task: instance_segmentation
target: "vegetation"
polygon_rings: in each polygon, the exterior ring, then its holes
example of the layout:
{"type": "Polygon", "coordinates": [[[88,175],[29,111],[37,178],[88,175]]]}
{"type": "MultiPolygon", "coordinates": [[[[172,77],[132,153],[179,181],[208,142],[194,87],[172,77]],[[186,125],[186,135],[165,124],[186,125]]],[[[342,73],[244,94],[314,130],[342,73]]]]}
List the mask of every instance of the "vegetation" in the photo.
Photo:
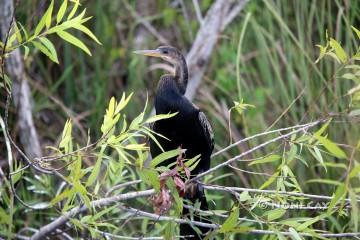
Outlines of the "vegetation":
{"type": "MultiPolygon", "coordinates": [[[[203,16],[215,1],[149,1],[145,10],[138,1],[72,1],[25,1],[17,5],[15,16],[17,21],[12,26],[8,39],[0,44],[4,63],[17,48],[22,51],[33,97],[33,114],[42,144],[44,157],[26,159],[12,143],[19,145],[17,137],[16,111],[4,102],[0,107],[10,115],[1,114],[0,123],[2,131],[0,158],[0,237],[11,239],[32,237],[89,238],[163,237],[168,240],[176,236],[182,208],[189,207],[193,214],[202,214],[210,218],[213,230],[207,237],[218,239],[288,239],[352,237],[359,236],[359,189],[360,172],[359,161],[360,139],[359,122],[360,109],[359,52],[360,32],[359,19],[360,1],[250,1],[221,36],[206,69],[202,84],[195,99],[198,106],[206,113],[213,125],[216,144],[210,171],[202,174],[210,211],[200,213],[197,206],[188,206],[177,193],[188,179],[188,172],[196,166],[198,159],[185,159],[168,167],[158,167],[162,161],[182,154],[180,149],[163,153],[148,163],[148,138],[155,138],[148,124],[173,115],[149,116],[157,80],[163,71],[150,71],[144,59],[131,54],[134,49],[158,47],[160,39],[144,29],[142,19],[146,20],[169,42],[185,52],[191,47],[200,24],[193,2],[199,2],[200,12],[203,16]],[[64,221],[64,225],[48,230],[55,221],[64,221]],[[170,172],[170,168],[176,165],[176,172],[170,172]]],[[[2,67],[2,95],[10,92],[13,81],[2,67]]]]}

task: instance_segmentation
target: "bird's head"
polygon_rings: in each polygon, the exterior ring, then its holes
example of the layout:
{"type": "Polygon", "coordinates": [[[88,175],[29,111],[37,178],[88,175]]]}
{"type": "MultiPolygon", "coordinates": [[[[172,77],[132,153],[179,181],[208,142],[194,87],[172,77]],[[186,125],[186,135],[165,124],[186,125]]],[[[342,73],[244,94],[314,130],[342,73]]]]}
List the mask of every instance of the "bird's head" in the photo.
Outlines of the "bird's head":
{"type": "Polygon", "coordinates": [[[180,60],[182,55],[181,54],[175,47],[167,46],[161,46],[154,50],[142,50],[134,51],[135,54],[138,54],[146,56],[156,57],[161,58],[164,60],[173,64],[177,64],[180,60]]]}

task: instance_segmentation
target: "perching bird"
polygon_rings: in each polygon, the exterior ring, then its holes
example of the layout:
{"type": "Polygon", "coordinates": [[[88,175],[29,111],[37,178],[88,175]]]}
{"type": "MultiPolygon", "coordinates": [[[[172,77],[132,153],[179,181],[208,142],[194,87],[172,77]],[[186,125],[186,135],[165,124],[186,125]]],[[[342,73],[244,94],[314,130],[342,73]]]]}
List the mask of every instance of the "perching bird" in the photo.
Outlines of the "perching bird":
{"type": "MultiPolygon", "coordinates": [[[[209,169],[210,165],[210,157],[214,147],[213,132],[211,126],[204,113],[202,112],[184,96],[186,90],[188,79],[188,68],[184,56],[176,48],[169,46],[161,46],[154,50],[147,50],[135,51],[135,53],[160,58],[174,65],[175,70],[175,74],[167,74],[162,76],[159,81],[155,98],[155,106],[156,114],[178,113],[173,117],[155,122],[153,126],[153,130],[169,139],[169,140],[159,137],[156,138],[165,151],[173,150],[180,147],[187,150],[185,153],[187,160],[201,154],[200,161],[196,167],[190,174],[194,176],[209,169]]],[[[199,209],[208,210],[208,207],[203,188],[200,184],[196,184],[195,189],[192,193],[186,193],[185,198],[194,203],[198,200],[201,204],[199,209]]],[[[189,224],[180,224],[180,235],[185,236],[193,235],[195,237],[187,239],[203,239],[189,224]]],[[[154,142],[150,140],[150,151],[153,158],[163,152],[154,142]]],[[[208,222],[202,218],[195,216],[193,220],[198,221],[208,222]]],[[[176,157],[163,163],[165,165],[176,161],[176,157]]],[[[206,233],[209,229],[199,227],[202,234],[206,233]]],[[[189,214],[188,209],[183,208],[183,215],[189,214]]]]}

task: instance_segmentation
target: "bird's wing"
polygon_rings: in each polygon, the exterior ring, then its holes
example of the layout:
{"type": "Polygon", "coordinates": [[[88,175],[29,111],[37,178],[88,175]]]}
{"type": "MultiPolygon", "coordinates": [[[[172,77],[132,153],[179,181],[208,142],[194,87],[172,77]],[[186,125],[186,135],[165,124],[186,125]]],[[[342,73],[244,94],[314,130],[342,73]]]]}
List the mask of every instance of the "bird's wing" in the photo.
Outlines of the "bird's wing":
{"type": "Polygon", "coordinates": [[[199,115],[199,121],[204,131],[205,136],[208,141],[210,148],[211,146],[211,151],[213,150],[214,146],[214,137],[213,130],[210,123],[207,118],[205,114],[204,113],[200,111],[198,117],[199,115]]]}

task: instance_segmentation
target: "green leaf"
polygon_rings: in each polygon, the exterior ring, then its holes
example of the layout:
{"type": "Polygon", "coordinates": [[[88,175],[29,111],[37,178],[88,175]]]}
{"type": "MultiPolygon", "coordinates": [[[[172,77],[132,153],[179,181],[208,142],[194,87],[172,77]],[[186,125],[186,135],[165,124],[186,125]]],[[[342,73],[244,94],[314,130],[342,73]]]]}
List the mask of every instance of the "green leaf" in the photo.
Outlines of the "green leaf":
{"type": "Polygon", "coordinates": [[[335,51],[336,56],[337,56],[342,63],[346,63],[348,59],[348,57],[346,53],[339,43],[334,39],[332,38],[330,38],[330,45],[335,51]]]}
{"type": "Polygon", "coordinates": [[[35,29],[34,36],[38,36],[41,31],[42,31],[46,24],[47,27],[48,25],[48,16],[50,13],[50,22],[51,20],[51,16],[53,8],[54,3],[53,0],[52,0],[48,8],[37,25],[35,29]]]}
{"type": "Polygon", "coordinates": [[[353,26],[351,26],[352,30],[356,33],[357,36],[360,40],[360,31],[358,29],[353,26]]]}
{"type": "Polygon", "coordinates": [[[337,188],[334,196],[329,205],[327,212],[328,214],[332,214],[331,213],[338,202],[345,194],[346,190],[346,186],[343,182],[343,184],[340,184],[337,188]]]}
{"type": "Polygon", "coordinates": [[[155,170],[144,168],[142,168],[139,172],[140,177],[143,181],[144,182],[151,185],[157,192],[160,191],[160,180],[159,175],[155,170]]]}
{"type": "Polygon", "coordinates": [[[316,217],[304,222],[305,223],[300,224],[296,229],[298,231],[302,231],[304,230],[313,224],[326,217],[326,215],[318,215],[320,216],[316,216],[316,217]]]}
{"type": "Polygon", "coordinates": [[[102,44],[92,32],[88,28],[83,25],[79,24],[75,24],[77,25],[73,25],[73,28],[77,29],[81,31],[91,38],[92,39],[97,43],[101,45],[102,45],[102,44]]]}
{"type": "Polygon", "coordinates": [[[329,119],[326,123],[322,125],[322,127],[313,135],[317,136],[321,136],[325,131],[329,125],[332,120],[333,119],[329,119]]]}
{"type": "Polygon", "coordinates": [[[85,187],[78,181],[74,181],[73,184],[73,185],[75,189],[80,195],[84,201],[85,204],[88,209],[91,209],[90,200],[88,196],[87,195],[87,191],[85,187]]]}
{"type": "Polygon", "coordinates": [[[327,50],[327,48],[321,45],[316,45],[317,48],[318,46],[320,51],[319,53],[319,57],[315,60],[315,64],[317,63],[324,57],[327,50]]]}
{"type": "Polygon", "coordinates": [[[44,37],[39,37],[39,39],[42,43],[49,51],[51,55],[49,58],[53,61],[57,63],[59,63],[57,54],[56,50],[54,46],[50,40],[44,37]]]}
{"type": "Polygon", "coordinates": [[[253,165],[266,163],[273,162],[277,161],[281,159],[281,156],[275,154],[271,155],[270,155],[258,160],[253,161],[247,165],[251,166],[253,165]]]}
{"type": "Polygon", "coordinates": [[[299,234],[294,228],[290,227],[289,230],[290,234],[291,233],[290,237],[295,240],[303,240],[303,239],[299,234]]]}
{"type": "Polygon", "coordinates": [[[67,6],[68,0],[64,0],[62,4],[59,9],[58,13],[57,14],[57,23],[61,22],[61,20],[62,20],[67,8],[67,6]]]}
{"type": "Polygon", "coordinates": [[[259,189],[263,189],[265,188],[274,182],[277,178],[280,172],[279,171],[275,172],[259,189]]]}
{"type": "Polygon", "coordinates": [[[360,172],[360,164],[356,166],[351,170],[351,171],[349,175],[349,178],[353,178],[357,176],[360,172]]]}
{"type": "Polygon", "coordinates": [[[101,148],[100,152],[97,158],[97,160],[93,169],[86,183],[86,186],[90,186],[94,183],[98,176],[100,172],[101,165],[103,157],[103,153],[106,147],[106,146],[103,145],[101,148]]]}
{"type": "Polygon", "coordinates": [[[74,2],[73,0],[74,4],[73,8],[69,14],[67,20],[69,20],[73,17],[76,12],[78,7],[80,4],[79,0],[74,0],[74,2]]]}
{"type": "Polygon", "coordinates": [[[230,231],[236,227],[237,221],[239,217],[239,208],[237,207],[235,207],[232,211],[228,218],[224,222],[219,230],[220,233],[226,233],[230,231]]]}
{"type": "Polygon", "coordinates": [[[16,23],[14,25],[15,33],[19,44],[20,43],[22,42],[22,38],[21,31],[18,27],[18,26],[16,23]]]}
{"type": "Polygon", "coordinates": [[[67,32],[63,31],[60,31],[56,32],[59,37],[60,37],[66,41],[81,49],[85,52],[90,56],[91,56],[91,52],[90,51],[84,43],[79,39],[67,32]]]}
{"type": "Polygon", "coordinates": [[[267,220],[270,221],[271,221],[281,218],[286,212],[286,210],[281,208],[277,208],[279,209],[274,209],[266,212],[262,215],[264,216],[267,216],[267,220]]]}
{"type": "Polygon", "coordinates": [[[67,120],[64,127],[62,134],[62,136],[61,140],[59,144],[59,148],[63,148],[66,154],[72,151],[72,125],[71,120],[67,120]]]}
{"type": "Polygon", "coordinates": [[[315,138],[332,154],[336,157],[339,158],[347,158],[347,157],[344,151],[340,148],[334,143],[328,139],[324,137],[320,136],[318,136],[314,135],[315,138]]]}
{"type": "Polygon", "coordinates": [[[40,42],[32,41],[34,42],[31,42],[34,46],[36,48],[39,50],[53,61],[58,63],[57,60],[52,54],[48,48],[47,48],[40,42]]]}
{"type": "Polygon", "coordinates": [[[160,154],[153,159],[151,160],[150,167],[153,168],[160,164],[161,163],[166,160],[174,157],[179,156],[179,155],[181,151],[179,147],[178,149],[167,151],[160,154]]]}
{"type": "Polygon", "coordinates": [[[320,178],[322,179],[311,179],[306,181],[306,183],[321,183],[325,184],[334,185],[336,186],[341,184],[341,183],[335,180],[329,179],[324,179],[320,178]]]}
{"type": "Polygon", "coordinates": [[[47,30],[51,25],[52,15],[54,4],[54,0],[52,0],[49,7],[47,11],[46,17],[46,21],[45,23],[47,30]]]}
{"type": "Polygon", "coordinates": [[[60,194],[56,196],[56,197],[51,200],[50,204],[53,205],[54,205],[59,202],[66,198],[68,198],[72,196],[74,193],[75,195],[75,189],[73,188],[69,189],[64,190],[61,194],[60,194]]]}
{"type": "Polygon", "coordinates": [[[172,117],[178,114],[178,112],[174,113],[164,114],[161,114],[155,115],[146,120],[145,123],[150,123],[158,121],[163,119],[167,119],[172,117]]]}
{"type": "Polygon", "coordinates": [[[129,94],[130,95],[126,98],[125,92],[124,92],[120,101],[117,105],[116,109],[115,110],[116,115],[118,113],[127,105],[131,98],[133,94],[133,92],[129,94]]]}

